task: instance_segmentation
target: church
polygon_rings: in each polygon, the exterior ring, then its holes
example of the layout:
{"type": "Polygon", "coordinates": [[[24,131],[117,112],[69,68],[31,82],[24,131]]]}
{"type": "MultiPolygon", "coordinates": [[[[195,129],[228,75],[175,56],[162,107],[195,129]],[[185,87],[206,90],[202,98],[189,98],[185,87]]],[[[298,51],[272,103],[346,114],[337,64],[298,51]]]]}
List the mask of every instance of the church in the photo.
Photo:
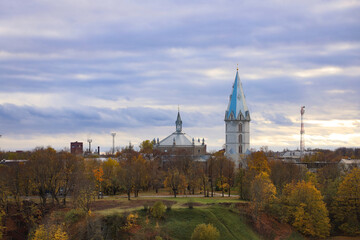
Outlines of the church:
{"type": "Polygon", "coordinates": [[[244,168],[246,165],[245,157],[250,153],[250,122],[251,120],[249,111],[246,103],[245,96],[240,79],[239,74],[237,69],[236,75],[229,101],[227,109],[225,113],[225,143],[225,155],[233,160],[237,164],[241,164],[244,168]]]}
{"type": "MultiPolygon", "coordinates": [[[[225,155],[234,161],[238,165],[239,163],[242,167],[246,167],[246,158],[250,153],[250,113],[247,106],[244,92],[237,68],[235,79],[230,96],[228,106],[225,112],[225,155]]],[[[175,121],[176,131],[171,134],[159,142],[159,138],[153,140],[154,149],[169,155],[176,155],[180,153],[192,156],[195,159],[205,159],[206,151],[206,147],[204,138],[201,140],[192,138],[182,131],[182,122],[180,114],[178,110],[177,120],[175,121]]]]}
{"type": "Polygon", "coordinates": [[[177,119],[175,122],[176,127],[176,131],[171,134],[167,137],[160,141],[159,142],[159,137],[156,141],[154,138],[153,142],[154,150],[157,150],[161,152],[166,153],[169,155],[176,155],[181,154],[195,157],[199,157],[205,155],[206,155],[206,147],[204,138],[201,140],[192,138],[182,131],[182,122],[180,114],[178,110],[177,119]]]}

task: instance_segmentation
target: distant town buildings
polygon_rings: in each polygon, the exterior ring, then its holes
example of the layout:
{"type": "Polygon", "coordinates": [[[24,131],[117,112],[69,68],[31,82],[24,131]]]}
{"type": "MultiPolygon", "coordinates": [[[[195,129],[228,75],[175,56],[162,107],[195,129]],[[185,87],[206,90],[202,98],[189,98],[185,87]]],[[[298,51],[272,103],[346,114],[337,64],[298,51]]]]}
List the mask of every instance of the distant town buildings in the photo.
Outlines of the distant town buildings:
{"type": "Polygon", "coordinates": [[[302,157],[311,155],[313,153],[309,151],[304,151],[302,154],[301,150],[295,150],[293,151],[286,151],[279,156],[280,159],[285,162],[291,162],[293,163],[300,162],[302,157]]]}
{"type": "Polygon", "coordinates": [[[75,141],[77,142],[71,142],[70,144],[70,148],[71,154],[78,155],[82,155],[83,153],[83,142],[79,142],[75,141]]]}
{"type": "Polygon", "coordinates": [[[236,164],[240,163],[244,168],[246,165],[245,158],[250,152],[250,114],[246,103],[245,96],[239,76],[237,68],[235,80],[233,86],[232,93],[230,97],[227,109],[225,113],[225,127],[226,143],[225,152],[226,156],[230,157],[236,164]]]}
{"type": "Polygon", "coordinates": [[[339,163],[345,170],[352,169],[350,168],[356,167],[360,168],[360,159],[341,159],[339,163]]]}

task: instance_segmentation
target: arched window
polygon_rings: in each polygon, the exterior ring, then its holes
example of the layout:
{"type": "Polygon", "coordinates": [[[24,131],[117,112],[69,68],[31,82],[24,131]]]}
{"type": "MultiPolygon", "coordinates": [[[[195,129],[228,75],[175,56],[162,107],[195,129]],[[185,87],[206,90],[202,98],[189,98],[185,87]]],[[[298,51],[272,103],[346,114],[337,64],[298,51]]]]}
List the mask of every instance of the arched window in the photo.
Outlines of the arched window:
{"type": "Polygon", "coordinates": [[[242,134],[240,134],[239,137],[239,142],[241,145],[243,141],[242,140],[242,134]]]}
{"type": "Polygon", "coordinates": [[[240,132],[244,131],[242,129],[242,124],[240,122],[239,127],[239,132],[240,132]]]}
{"type": "Polygon", "coordinates": [[[242,153],[242,145],[240,145],[239,148],[239,153],[242,153]]]}

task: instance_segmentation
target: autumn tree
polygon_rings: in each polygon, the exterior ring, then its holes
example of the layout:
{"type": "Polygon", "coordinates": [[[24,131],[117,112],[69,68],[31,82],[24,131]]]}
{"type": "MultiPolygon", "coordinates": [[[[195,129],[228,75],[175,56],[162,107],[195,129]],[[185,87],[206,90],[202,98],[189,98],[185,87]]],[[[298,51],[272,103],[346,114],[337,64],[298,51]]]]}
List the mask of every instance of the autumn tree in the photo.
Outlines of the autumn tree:
{"type": "Polygon", "coordinates": [[[10,193],[10,188],[8,182],[11,181],[10,175],[8,174],[9,172],[9,167],[0,164],[0,211],[5,210],[3,211],[8,211],[8,205],[10,193]]]}
{"type": "Polygon", "coordinates": [[[269,166],[271,171],[270,176],[271,181],[273,182],[276,187],[278,193],[281,193],[283,188],[285,185],[293,182],[297,182],[305,179],[306,169],[301,166],[294,164],[285,163],[279,160],[269,161],[269,166]]]}
{"type": "Polygon", "coordinates": [[[264,172],[268,174],[271,172],[266,154],[262,151],[257,151],[259,152],[255,152],[250,155],[250,158],[248,162],[248,168],[250,172],[254,173],[255,176],[259,174],[260,172],[264,172]]]}
{"type": "Polygon", "coordinates": [[[341,182],[342,176],[341,170],[338,165],[339,164],[331,164],[323,167],[317,170],[316,174],[316,178],[318,182],[319,189],[324,197],[324,200],[327,205],[327,206],[331,206],[336,195],[339,186],[341,182]]]}
{"type": "Polygon", "coordinates": [[[197,225],[192,234],[191,239],[192,240],[215,240],[219,239],[220,235],[219,231],[211,224],[201,224],[197,225]]]}
{"type": "Polygon", "coordinates": [[[138,155],[138,156],[133,158],[132,164],[133,170],[133,183],[134,197],[138,197],[139,191],[144,188],[148,186],[149,180],[149,163],[148,161],[144,159],[142,155],[138,155]]]}
{"type": "Polygon", "coordinates": [[[328,212],[322,196],[319,190],[318,191],[312,182],[301,181],[295,185],[289,184],[284,187],[282,199],[284,219],[291,223],[297,230],[304,234],[309,236],[323,238],[328,236],[330,232],[330,225],[329,221],[328,212]]]}
{"type": "Polygon", "coordinates": [[[242,181],[238,181],[239,184],[242,184],[241,187],[242,192],[241,193],[242,198],[246,200],[250,200],[251,198],[250,188],[253,180],[257,175],[261,173],[265,173],[269,175],[271,174],[271,172],[266,154],[262,151],[257,151],[259,152],[253,152],[249,157],[247,162],[248,166],[245,172],[238,172],[238,177],[242,177],[241,178],[242,181]]]}
{"type": "Polygon", "coordinates": [[[256,213],[265,209],[265,207],[270,205],[275,200],[276,190],[276,189],[269,176],[267,172],[261,172],[252,180],[250,190],[251,196],[251,200],[253,204],[256,213]]]}
{"type": "Polygon", "coordinates": [[[360,234],[360,168],[354,168],[351,172],[346,175],[344,179],[341,183],[337,192],[334,202],[333,206],[333,210],[335,214],[335,218],[336,222],[340,224],[339,229],[348,234],[360,234]]]}
{"type": "Polygon", "coordinates": [[[140,153],[142,153],[145,157],[146,159],[150,159],[150,157],[153,152],[153,145],[151,141],[150,140],[146,140],[142,142],[141,141],[139,148],[140,146],[140,153]]]}
{"type": "Polygon", "coordinates": [[[104,172],[102,166],[100,166],[92,170],[94,175],[95,181],[96,179],[97,188],[99,189],[98,198],[102,197],[101,196],[101,185],[104,180],[103,178],[104,172]]]}
{"type": "Polygon", "coordinates": [[[163,186],[164,176],[165,174],[161,167],[161,161],[159,158],[155,158],[149,162],[150,176],[150,185],[154,190],[155,188],[155,192],[158,193],[158,190],[163,186]]]}
{"type": "Polygon", "coordinates": [[[185,176],[178,171],[179,170],[175,168],[173,169],[169,169],[166,176],[164,183],[165,187],[170,187],[174,195],[174,197],[176,197],[179,190],[181,189],[185,189],[186,187],[186,180],[185,176]]]}
{"type": "Polygon", "coordinates": [[[33,240],[65,240],[69,239],[68,234],[64,230],[62,225],[50,225],[48,226],[44,225],[40,225],[36,230],[32,239],[33,240]]]}
{"type": "Polygon", "coordinates": [[[90,210],[90,204],[95,198],[97,194],[97,190],[96,185],[97,181],[95,178],[93,170],[100,167],[100,162],[96,160],[88,160],[84,162],[84,166],[83,170],[78,172],[76,176],[76,183],[74,187],[73,194],[72,196],[75,209],[76,208],[80,208],[87,212],[90,210]]]}
{"type": "Polygon", "coordinates": [[[74,190],[74,186],[78,183],[76,182],[77,176],[80,172],[84,171],[84,160],[82,157],[76,156],[70,153],[65,151],[62,151],[58,154],[63,166],[61,183],[61,187],[62,191],[61,193],[63,197],[63,204],[65,207],[67,196],[74,190]]]}
{"type": "Polygon", "coordinates": [[[233,182],[234,176],[234,163],[224,155],[224,151],[222,150],[217,152],[213,154],[214,168],[215,173],[217,181],[217,184],[218,188],[222,191],[222,195],[224,198],[224,193],[226,189],[230,195],[230,188],[233,182]]]}
{"type": "MultiPolygon", "coordinates": [[[[51,189],[57,193],[58,187],[59,187],[54,180],[57,176],[56,170],[52,169],[58,167],[51,164],[54,163],[56,158],[56,152],[53,148],[49,147],[45,149],[43,148],[39,148],[35,149],[31,156],[30,160],[28,163],[31,174],[33,180],[34,186],[37,191],[41,201],[40,202],[44,207],[46,203],[46,196],[47,192],[51,189]]],[[[51,193],[54,194],[56,193],[51,193]]]]}
{"type": "Polygon", "coordinates": [[[103,174],[104,172],[103,179],[104,179],[103,183],[103,187],[104,191],[108,194],[116,195],[117,192],[120,191],[121,187],[121,175],[120,177],[121,172],[121,168],[120,164],[117,160],[110,158],[107,159],[107,160],[103,162],[103,174]]]}

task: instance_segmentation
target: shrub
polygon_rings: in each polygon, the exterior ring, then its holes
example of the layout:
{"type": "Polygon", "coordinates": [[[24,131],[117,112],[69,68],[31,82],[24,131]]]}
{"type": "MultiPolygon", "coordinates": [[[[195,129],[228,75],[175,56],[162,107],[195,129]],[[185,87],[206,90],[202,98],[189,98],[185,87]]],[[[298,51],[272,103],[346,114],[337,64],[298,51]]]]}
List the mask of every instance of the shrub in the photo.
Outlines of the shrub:
{"type": "Polygon", "coordinates": [[[123,215],[116,214],[112,214],[107,216],[106,216],[102,219],[103,223],[103,231],[104,235],[110,237],[108,238],[115,239],[117,235],[118,237],[119,232],[123,232],[125,229],[127,225],[127,217],[123,215]]]}
{"type": "Polygon", "coordinates": [[[153,217],[158,218],[162,218],[164,216],[165,210],[165,206],[162,202],[158,201],[159,202],[155,202],[155,203],[151,209],[151,213],[153,217]]]}
{"type": "Polygon", "coordinates": [[[172,206],[174,203],[169,201],[167,201],[165,202],[166,208],[166,210],[169,211],[171,210],[172,206]]]}
{"type": "Polygon", "coordinates": [[[84,217],[85,217],[86,213],[84,210],[80,209],[73,209],[69,211],[68,211],[65,216],[65,221],[70,224],[76,223],[77,222],[84,217]]]}
{"type": "Polygon", "coordinates": [[[143,205],[143,209],[146,213],[149,209],[149,205],[148,202],[145,202],[143,205]]]}
{"type": "Polygon", "coordinates": [[[67,233],[63,230],[63,226],[61,225],[50,225],[48,226],[40,225],[36,230],[34,233],[34,236],[30,239],[35,240],[59,240],[68,240],[69,238],[67,233]]]}
{"type": "Polygon", "coordinates": [[[189,198],[188,202],[187,203],[189,209],[193,209],[194,205],[194,202],[192,198],[189,198]]]}
{"type": "Polygon", "coordinates": [[[164,239],[160,236],[156,236],[155,239],[156,240],[162,240],[164,239]]]}
{"type": "Polygon", "coordinates": [[[197,225],[191,237],[191,240],[217,240],[220,236],[220,234],[218,230],[211,224],[200,224],[198,225],[197,225]]]}

